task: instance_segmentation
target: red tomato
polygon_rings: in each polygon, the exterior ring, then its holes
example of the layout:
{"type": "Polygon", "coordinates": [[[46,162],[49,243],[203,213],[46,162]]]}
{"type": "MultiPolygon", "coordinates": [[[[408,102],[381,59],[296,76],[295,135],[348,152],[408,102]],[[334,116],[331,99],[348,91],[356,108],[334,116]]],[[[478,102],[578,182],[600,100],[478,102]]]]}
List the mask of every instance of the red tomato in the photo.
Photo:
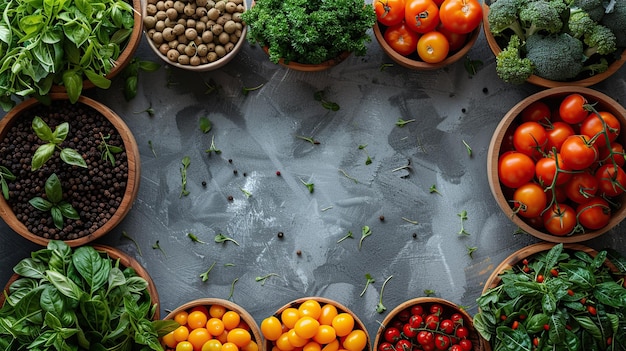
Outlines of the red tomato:
{"type": "Polygon", "coordinates": [[[417,337],[417,341],[420,345],[424,346],[430,344],[434,342],[434,335],[433,333],[428,331],[423,330],[418,333],[417,337]]]}
{"type": "Polygon", "coordinates": [[[462,350],[463,351],[471,351],[473,346],[471,340],[467,339],[462,339],[464,340],[460,340],[459,345],[461,346],[462,350]]]}
{"type": "Polygon", "coordinates": [[[517,188],[514,193],[512,198],[513,202],[513,207],[518,215],[522,217],[529,218],[536,217],[540,215],[547,205],[547,195],[543,188],[538,184],[533,182],[529,182],[517,188]]]}
{"type": "Polygon", "coordinates": [[[546,129],[548,137],[548,141],[547,150],[552,151],[554,147],[558,152],[566,138],[575,134],[574,129],[568,124],[564,122],[558,121],[552,123],[546,129]]]}
{"type": "Polygon", "coordinates": [[[617,142],[613,142],[610,149],[608,148],[603,148],[599,149],[600,153],[599,154],[599,161],[605,164],[610,163],[614,161],[618,166],[623,167],[626,162],[625,151],[623,145],[617,142]]]}
{"type": "Polygon", "coordinates": [[[535,167],[536,177],[540,184],[547,187],[555,183],[555,185],[561,185],[566,183],[570,179],[572,174],[564,165],[561,155],[557,152],[556,157],[552,154],[542,158],[537,161],[535,167]]]}
{"type": "Polygon", "coordinates": [[[575,210],[569,205],[561,203],[556,203],[549,208],[542,216],[546,230],[550,233],[557,236],[565,236],[572,233],[577,223],[575,210]]]}
{"type": "Polygon", "coordinates": [[[461,34],[466,34],[471,32],[479,26],[482,19],[482,6],[480,2],[476,0],[445,0],[440,7],[439,14],[441,22],[451,31],[461,34]]]}
{"type": "Polygon", "coordinates": [[[468,337],[469,335],[469,331],[466,327],[462,326],[460,326],[456,329],[455,333],[456,337],[463,339],[468,337]]]}
{"type": "Polygon", "coordinates": [[[590,199],[586,202],[579,205],[576,210],[579,223],[585,228],[595,230],[600,229],[606,226],[611,218],[611,210],[607,201],[600,197],[590,199]]]}
{"type": "Polygon", "coordinates": [[[598,147],[591,143],[588,137],[583,135],[574,135],[567,138],[563,143],[561,147],[560,153],[562,157],[564,165],[567,169],[574,170],[582,170],[589,167],[598,160],[599,153],[597,148],[598,147]]]}
{"type": "Polygon", "coordinates": [[[386,341],[380,343],[377,349],[379,351],[395,351],[394,346],[390,343],[386,341]]]}
{"type": "Polygon", "coordinates": [[[425,322],[425,327],[432,330],[435,330],[439,324],[440,320],[439,316],[435,314],[430,314],[426,317],[425,322]]]}
{"type": "Polygon", "coordinates": [[[462,48],[465,44],[467,40],[468,34],[463,34],[455,33],[446,28],[441,22],[437,27],[436,31],[443,33],[448,41],[449,45],[449,52],[454,52],[462,48]]]}
{"type": "Polygon", "coordinates": [[[435,339],[435,347],[439,350],[447,350],[450,345],[450,339],[448,336],[440,334],[436,334],[435,339]]]}
{"type": "Polygon", "coordinates": [[[436,31],[431,31],[424,34],[418,39],[417,49],[418,55],[424,62],[431,63],[437,63],[443,61],[447,56],[449,52],[449,44],[444,34],[436,31]]]}
{"type": "Polygon", "coordinates": [[[591,139],[598,135],[595,141],[599,148],[608,147],[608,145],[616,139],[620,132],[621,126],[619,121],[611,112],[601,111],[597,113],[590,113],[586,119],[581,123],[580,133],[587,136],[591,139]],[[607,135],[608,137],[608,143],[607,140],[607,135]]]}
{"type": "Polygon", "coordinates": [[[514,130],[513,141],[515,149],[518,151],[536,159],[540,158],[547,144],[548,139],[546,130],[542,125],[537,122],[524,122],[514,130]]]}
{"type": "Polygon", "coordinates": [[[539,100],[534,102],[533,102],[523,109],[521,113],[521,120],[524,122],[532,121],[537,122],[545,122],[551,119],[551,111],[549,106],[544,102],[539,100]]]}
{"type": "Polygon", "coordinates": [[[404,56],[408,56],[417,50],[417,44],[419,35],[418,33],[408,29],[404,22],[391,26],[386,29],[384,33],[384,39],[395,51],[404,56]]]}
{"type": "Polygon", "coordinates": [[[624,193],[626,185],[626,172],[620,167],[616,167],[611,164],[607,164],[602,166],[596,171],[595,176],[599,183],[599,190],[601,194],[604,194],[610,197],[616,196],[624,193]]]}
{"type": "Polygon", "coordinates": [[[412,347],[411,343],[409,340],[405,339],[400,339],[395,345],[395,350],[398,351],[410,351],[412,347]]]}
{"type": "Polygon", "coordinates": [[[516,188],[531,181],[535,175],[535,162],[528,156],[519,152],[511,151],[513,152],[508,152],[500,156],[498,164],[498,175],[501,183],[507,187],[512,188],[516,188]]]}
{"type": "Polygon", "coordinates": [[[434,30],[439,23],[439,9],[433,0],[407,0],[405,7],[405,21],[410,29],[420,33],[427,33],[434,30]]]}
{"type": "Polygon", "coordinates": [[[384,339],[388,342],[394,344],[401,338],[401,334],[400,330],[394,327],[390,327],[392,328],[387,328],[384,333],[384,339]]]}
{"type": "Polygon", "coordinates": [[[441,316],[443,313],[443,307],[441,304],[435,303],[431,305],[429,309],[430,314],[434,314],[438,316],[441,316]]]}
{"type": "Polygon", "coordinates": [[[586,98],[580,94],[576,93],[572,93],[565,97],[561,102],[559,108],[559,114],[561,119],[565,122],[572,124],[576,124],[581,122],[587,117],[589,113],[584,107],[587,103],[586,98]]]}
{"type": "Polygon", "coordinates": [[[598,191],[598,181],[594,175],[588,172],[584,172],[580,173],[574,173],[569,181],[563,186],[568,199],[576,203],[583,203],[594,197],[598,191]]]}
{"type": "Polygon", "coordinates": [[[450,319],[445,319],[441,321],[439,325],[439,330],[440,330],[447,334],[452,334],[454,331],[455,326],[454,322],[450,319]]]}
{"type": "Polygon", "coordinates": [[[374,5],[377,18],[378,22],[386,26],[392,26],[403,22],[405,13],[405,0],[377,0],[374,5]]]}

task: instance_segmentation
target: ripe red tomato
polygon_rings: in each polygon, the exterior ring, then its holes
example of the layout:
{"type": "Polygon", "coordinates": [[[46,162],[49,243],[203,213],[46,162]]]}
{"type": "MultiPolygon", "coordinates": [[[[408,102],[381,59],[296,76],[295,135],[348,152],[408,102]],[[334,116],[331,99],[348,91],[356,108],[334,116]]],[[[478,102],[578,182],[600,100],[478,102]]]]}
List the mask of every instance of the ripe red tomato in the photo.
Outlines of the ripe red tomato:
{"type": "Polygon", "coordinates": [[[455,336],[461,339],[467,338],[469,335],[469,331],[466,327],[462,326],[460,326],[456,329],[455,334],[455,336]]]}
{"type": "Polygon", "coordinates": [[[598,156],[599,154],[597,146],[590,142],[589,138],[584,135],[574,135],[567,138],[562,144],[560,152],[565,167],[571,170],[582,170],[589,167],[598,160],[598,156]]]}
{"type": "Polygon", "coordinates": [[[575,210],[569,205],[561,203],[554,203],[542,216],[545,229],[550,233],[557,236],[565,236],[572,233],[577,223],[575,210]]]}
{"type": "Polygon", "coordinates": [[[447,334],[452,334],[454,331],[455,326],[453,321],[450,319],[445,319],[440,322],[439,327],[440,330],[447,334]]]}
{"type": "Polygon", "coordinates": [[[468,34],[461,34],[452,32],[441,23],[437,26],[436,31],[441,32],[445,36],[448,41],[449,45],[449,52],[454,52],[462,48],[465,44],[467,40],[468,34]]]}
{"type": "Polygon", "coordinates": [[[379,351],[395,351],[394,346],[390,343],[386,341],[380,343],[377,349],[379,351]]]}
{"type": "Polygon", "coordinates": [[[559,106],[559,115],[561,119],[565,122],[572,124],[576,124],[581,122],[587,117],[589,113],[584,107],[587,103],[586,98],[580,94],[576,93],[572,93],[565,97],[561,102],[559,106]]]}
{"type": "Polygon", "coordinates": [[[409,340],[405,339],[400,339],[395,345],[395,347],[396,351],[410,351],[412,348],[411,342],[409,340]]]}
{"type": "Polygon", "coordinates": [[[522,185],[528,183],[535,175],[535,163],[529,156],[519,152],[513,151],[502,154],[499,159],[498,166],[498,175],[501,183],[507,187],[512,188],[517,188],[522,185]]]}
{"type": "Polygon", "coordinates": [[[473,346],[471,340],[467,339],[463,339],[459,341],[459,345],[461,346],[462,350],[463,351],[471,351],[473,346]]]}
{"type": "Polygon", "coordinates": [[[422,316],[424,314],[424,310],[422,305],[415,305],[411,307],[411,314],[414,315],[422,316]]]}
{"type": "Polygon", "coordinates": [[[569,169],[565,166],[562,157],[558,152],[556,156],[551,153],[549,155],[538,160],[535,166],[535,174],[539,183],[546,187],[552,185],[554,181],[556,185],[561,185],[566,183],[571,178],[572,174],[569,169]]]}
{"type": "Polygon", "coordinates": [[[539,216],[546,207],[547,205],[547,197],[546,193],[542,187],[536,183],[533,182],[529,182],[517,188],[514,193],[512,198],[513,200],[513,206],[519,216],[530,218],[539,216]]]}
{"type": "Polygon", "coordinates": [[[558,121],[550,124],[546,129],[548,137],[547,149],[550,153],[555,147],[558,152],[566,138],[570,136],[575,135],[575,131],[570,124],[564,122],[558,121]]]}
{"type": "Polygon", "coordinates": [[[392,26],[403,22],[405,13],[405,0],[377,0],[374,4],[376,14],[378,22],[386,26],[392,26]]]}
{"type": "Polygon", "coordinates": [[[405,21],[410,29],[420,33],[427,33],[434,30],[439,23],[439,8],[433,0],[407,0],[405,6],[405,21]]]}
{"type": "Polygon", "coordinates": [[[583,203],[594,197],[598,191],[598,181],[594,175],[588,172],[584,172],[580,173],[574,173],[569,181],[563,186],[568,199],[578,204],[583,203]]]}
{"type": "Polygon", "coordinates": [[[610,149],[608,148],[599,148],[599,161],[605,164],[615,162],[618,166],[623,167],[626,162],[625,151],[623,145],[617,142],[613,142],[610,149]]]}
{"type": "Polygon", "coordinates": [[[435,337],[435,347],[439,350],[447,350],[450,345],[450,339],[447,335],[437,334],[435,337]]]}
{"type": "Polygon", "coordinates": [[[620,167],[616,167],[612,164],[607,164],[602,166],[596,171],[595,176],[598,181],[600,194],[604,194],[610,197],[613,197],[624,193],[626,185],[626,172],[620,167]]]}
{"type": "Polygon", "coordinates": [[[404,56],[407,56],[413,53],[417,50],[417,45],[419,37],[418,33],[409,29],[404,22],[388,27],[384,33],[384,39],[395,51],[404,56]]]}
{"type": "Polygon", "coordinates": [[[387,328],[384,333],[384,339],[388,342],[394,344],[399,340],[401,339],[401,334],[400,330],[394,327],[390,327],[392,328],[387,328]]]}
{"type": "Polygon", "coordinates": [[[430,314],[435,314],[433,315],[441,316],[443,313],[443,307],[442,305],[437,303],[433,303],[430,307],[429,310],[430,314]]]}
{"type": "Polygon", "coordinates": [[[444,34],[436,31],[431,31],[422,35],[418,40],[417,49],[418,55],[424,62],[431,63],[437,63],[443,61],[447,56],[449,52],[449,44],[444,34]]]}
{"type": "Polygon", "coordinates": [[[534,121],[535,122],[545,122],[551,119],[551,111],[549,106],[544,102],[539,100],[534,102],[533,102],[523,109],[521,113],[521,118],[522,122],[534,121]]]}
{"type": "Polygon", "coordinates": [[[431,332],[423,330],[418,333],[417,338],[418,343],[423,346],[428,345],[434,342],[434,334],[431,332]]]}
{"type": "Polygon", "coordinates": [[[546,130],[542,125],[537,122],[524,122],[515,129],[513,137],[514,148],[518,151],[536,159],[540,158],[547,144],[548,139],[546,130]]]}
{"type": "Polygon", "coordinates": [[[595,230],[605,227],[611,219],[611,210],[607,201],[600,197],[590,199],[586,202],[579,205],[576,210],[579,223],[585,228],[595,230]]]}
{"type": "Polygon", "coordinates": [[[408,323],[403,326],[402,332],[404,336],[409,338],[413,338],[417,335],[418,329],[413,327],[408,323]]]}
{"type": "Polygon", "coordinates": [[[606,147],[617,138],[621,129],[621,125],[619,121],[611,112],[601,111],[597,113],[590,113],[586,119],[582,123],[580,129],[580,134],[587,135],[590,139],[598,135],[597,139],[595,141],[599,148],[606,147]],[[607,137],[608,135],[608,143],[607,141],[607,137]]]}
{"type": "Polygon", "coordinates": [[[435,330],[439,324],[439,322],[440,320],[438,315],[434,314],[430,314],[426,316],[425,321],[425,327],[432,330],[435,330]]]}
{"type": "Polygon", "coordinates": [[[470,33],[479,26],[482,19],[482,6],[480,2],[476,0],[445,0],[441,5],[439,11],[440,20],[448,29],[454,32],[462,34],[470,33]]]}

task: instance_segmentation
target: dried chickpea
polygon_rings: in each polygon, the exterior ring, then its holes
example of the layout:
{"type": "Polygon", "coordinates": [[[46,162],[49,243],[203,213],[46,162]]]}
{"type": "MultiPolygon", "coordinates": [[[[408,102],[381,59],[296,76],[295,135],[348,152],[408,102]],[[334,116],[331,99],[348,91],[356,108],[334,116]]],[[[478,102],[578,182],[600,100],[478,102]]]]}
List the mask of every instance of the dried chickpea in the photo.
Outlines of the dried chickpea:
{"type": "Polygon", "coordinates": [[[167,0],[164,2],[164,6],[166,10],[172,8],[174,5],[174,1],[172,0],[167,0]]]}
{"type": "Polygon", "coordinates": [[[209,55],[208,53],[207,58],[209,62],[213,62],[217,60],[218,58],[217,54],[214,52],[209,52],[209,55]]]}
{"type": "Polygon", "coordinates": [[[154,32],[151,37],[154,42],[156,45],[160,45],[164,43],[163,37],[161,32],[154,31],[154,32]]]}
{"type": "Polygon", "coordinates": [[[147,4],[146,9],[146,13],[148,16],[152,16],[156,15],[157,11],[156,5],[152,4],[147,4]]]}
{"type": "Polygon", "coordinates": [[[173,28],[166,27],[163,31],[162,33],[163,35],[163,39],[166,41],[170,41],[175,40],[177,36],[174,33],[173,28]]]}
{"type": "Polygon", "coordinates": [[[196,10],[196,6],[195,3],[189,2],[191,3],[187,3],[184,8],[184,14],[188,16],[192,16],[194,15],[196,10]]]}
{"type": "Polygon", "coordinates": [[[184,12],[184,8],[185,4],[183,1],[176,1],[173,8],[180,14],[182,14],[184,12]]]}
{"type": "Polygon", "coordinates": [[[189,63],[189,56],[185,55],[182,55],[178,56],[178,63],[184,65],[188,65],[189,63]]]}
{"type": "Polygon", "coordinates": [[[195,17],[196,15],[199,19],[200,18],[206,15],[208,10],[207,11],[206,7],[197,7],[196,10],[195,17]]]}
{"type": "Polygon", "coordinates": [[[226,49],[221,45],[216,45],[215,50],[215,52],[219,58],[220,58],[226,55],[226,49]]]}
{"type": "Polygon", "coordinates": [[[185,54],[185,50],[187,47],[187,45],[183,44],[179,44],[176,48],[177,51],[181,54],[185,54]]]}
{"type": "Polygon", "coordinates": [[[223,45],[229,42],[230,42],[230,36],[228,33],[224,32],[223,32],[219,35],[218,39],[219,43],[223,45]]]}
{"type": "Polygon", "coordinates": [[[226,22],[223,27],[224,27],[224,32],[231,34],[235,32],[237,28],[237,27],[236,23],[232,20],[230,20],[226,22]]]}
{"type": "Polygon", "coordinates": [[[189,57],[196,55],[197,50],[195,45],[188,45],[184,48],[184,52],[187,56],[191,56],[189,57]]]}
{"type": "Polygon", "coordinates": [[[167,55],[168,51],[171,49],[167,43],[164,43],[159,46],[159,53],[160,51],[163,55],[167,55]]]}
{"type": "Polygon", "coordinates": [[[215,21],[216,20],[220,17],[220,12],[217,8],[213,7],[214,8],[209,9],[207,13],[207,17],[211,20],[215,21]]]}
{"type": "Polygon", "coordinates": [[[224,45],[225,52],[227,53],[231,52],[234,48],[234,43],[230,42],[229,42],[224,45]]]}
{"type": "Polygon", "coordinates": [[[196,0],[196,2],[197,6],[202,7],[206,7],[208,3],[208,1],[206,0],[196,0]]]}
{"type": "Polygon", "coordinates": [[[209,51],[207,45],[205,44],[200,44],[199,46],[198,44],[196,51],[199,56],[205,56],[207,55],[209,51]]]}
{"type": "Polygon", "coordinates": [[[189,41],[185,36],[184,34],[181,35],[177,37],[178,42],[184,44],[188,44],[189,42],[189,41]]]}
{"type": "Polygon", "coordinates": [[[198,33],[203,33],[206,29],[206,23],[201,21],[197,21],[199,22],[196,22],[195,28],[198,33]]]}
{"type": "Polygon", "coordinates": [[[155,14],[155,18],[158,20],[156,21],[164,21],[167,17],[167,16],[165,12],[166,11],[160,10],[155,14]]]}
{"type": "Polygon", "coordinates": [[[167,41],[168,46],[172,49],[176,49],[178,47],[179,43],[179,41],[177,40],[173,40],[168,42],[167,41]]]}
{"type": "Polygon", "coordinates": [[[176,36],[180,36],[180,35],[184,34],[185,30],[185,26],[179,23],[177,23],[173,28],[173,32],[176,36]]]}
{"type": "Polygon", "coordinates": [[[213,34],[219,36],[223,31],[223,26],[219,24],[215,24],[215,25],[211,27],[211,32],[212,30],[213,34]]]}
{"type": "Polygon", "coordinates": [[[192,56],[189,61],[191,66],[196,66],[200,65],[201,61],[200,57],[196,56],[192,56]]]}
{"type": "Polygon", "coordinates": [[[177,50],[171,49],[168,51],[167,52],[167,56],[170,61],[174,62],[178,62],[178,61],[180,54],[177,50]]]}
{"type": "Polygon", "coordinates": [[[231,14],[235,12],[237,8],[237,4],[231,1],[228,1],[225,5],[225,10],[227,13],[231,13],[231,14]]]}
{"type": "Polygon", "coordinates": [[[165,11],[166,13],[167,18],[168,18],[171,20],[176,20],[178,17],[178,13],[176,9],[172,7],[170,7],[165,11]]]}
{"type": "Polygon", "coordinates": [[[157,10],[162,11],[166,10],[165,6],[165,2],[163,1],[157,1],[155,5],[156,5],[157,10]]]}
{"type": "Polygon", "coordinates": [[[216,2],[214,7],[222,13],[225,11],[226,3],[226,1],[222,0],[220,0],[216,2]]]}
{"type": "Polygon", "coordinates": [[[155,17],[153,16],[145,16],[143,20],[144,27],[147,29],[153,29],[155,26],[157,21],[155,17]]]}
{"type": "Polygon", "coordinates": [[[185,37],[190,40],[194,40],[197,36],[198,35],[195,29],[196,28],[187,28],[185,31],[185,37]]]}

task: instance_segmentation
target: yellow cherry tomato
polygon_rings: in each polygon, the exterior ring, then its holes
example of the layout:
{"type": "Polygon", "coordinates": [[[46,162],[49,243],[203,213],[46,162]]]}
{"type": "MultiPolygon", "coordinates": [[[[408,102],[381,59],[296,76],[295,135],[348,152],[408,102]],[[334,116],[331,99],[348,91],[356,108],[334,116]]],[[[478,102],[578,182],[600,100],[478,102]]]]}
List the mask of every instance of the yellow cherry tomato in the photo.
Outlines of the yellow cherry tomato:
{"type": "Polygon", "coordinates": [[[259,351],[259,347],[257,343],[253,340],[251,340],[247,345],[241,348],[241,351],[259,351]]]}
{"type": "Polygon", "coordinates": [[[227,342],[227,339],[228,331],[224,330],[225,331],[221,334],[215,337],[217,339],[223,344],[227,342]]]}
{"type": "Polygon", "coordinates": [[[276,316],[271,316],[264,319],[261,323],[260,328],[263,335],[265,339],[273,341],[277,339],[282,333],[282,326],[280,321],[276,316]]]}
{"type": "Polygon", "coordinates": [[[313,340],[319,343],[320,344],[327,344],[331,342],[337,338],[335,329],[332,326],[328,325],[320,325],[318,329],[316,334],[313,336],[313,340]]]}
{"type": "Polygon", "coordinates": [[[187,325],[189,329],[193,330],[193,329],[206,327],[207,321],[208,319],[207,314],[199,310],[195,310],[188,314],[187,321],[187,325]]]}
{"type": "Polygon", "coordinates": [[[312,317],[308,316],[303,316],[296,322],[293,328],[298,335],[303,338],[310,339],[316,334],[318,329],[320,325],[318,321],[312,317]]]}
{"type": "Polygon", "coordinates": [[[205,343],[202,347],[201,351],[221,351],[222,347],[222,343],[218,340],[216,339],[212,339],[205,342],[205,343]]]}
{"type": "Polygon", "coordinates": [[[221,319],[214,317],[213,317],[208,320],[206,324],[206,328],[212,336],[216,337],[224,333],[225,329],[223,321],[221,319]]]}
{"type": "Polygon", "coordinates": [[[309,316],[315,319],[318,319],[321,314],[321,306],[318,301],[310,299],[301,303],[299,307],[298,308],[298,312],[299,310],[301,316],[309,316]]]}
{"type": "Polygon", "coordinates": [[[233,343],[229,342],[227,342],[222,344],[222,348],[221,351],[239,351],[239,350],[238,346],[233,343]]]}
{"type": "Polygon", "coordinates": [[[212,338],[211,334],[210,334],[206,328],[197,328],[192,330],[191,330],[187,339],[193,346],[195,351],[201,351],[204,344],[212,338]]]}
{"type": "Polygon", "coordinates": [[[208,316],[209,314],[209,307],[202,305],[192,307],[189,311],[188,309],[188,313],[194,312],[195,311],[199,311],[203,313],[208,316]]]}
{"type": "Polygon", "coordinates": [[[224,326],[226,330],[230,330],[235,328],[239,325],[240,321],[240,315],[236,312],[232,311],[228,311],[223,314],[222,318],[221,318],[224,324],[224,326]]]}
{"type": "Polygon", "coordinates": [[[179,342],[176,346],[176,351],[194,351],[193,346],[190,342],[186,341],[181,341],[183,342],[179,342]]]}
{"type": "Polygon", "coordinates": [[[295,331],[296,330],[292,329],[287,332],[289,343],[293,346],[297,348],[299,347],[303,347],[308,341],[309,343],[309,339],[300,337],[295,331]]]}
{"type": "Polygon", "coordinates": [[[215,318],[221,318],[226,311],[226,309],[224,306],[213,304],[215,305],[211,305],[209,309],[209,316],[215,318]]]}
{"type": "Polygon", "coordinates": [[[250,332],[242,328],[235,328],[227,332],[227,342],[233,343],[239,347],[243,347],[247,345],[252,340],[250,332]]]}
{"type": "Polygon", "coordinates": [[[309,341],[305,346],[304,344],[302,351],[321,351],[321,346],[318,342],[314,341],[309,341]]]}
{"type": "Polygon", "coordinates": [[[336,332],[337,336],[342,337],[348,335],[354,328],[354,318],[348,313],[342,312],[333,318],[332,325],[336,332]]]}
{"type": "Polygon", "coordinates": [[[188,311],[181,311],[174,316],[174,320],[181,325],[183,325],[187,324],[188,311]]]}
{"type": "Polygon", "coordinates": [[[286,308],[281,314],[281,318],[282,322],[288,329],[292,329],[294,326],[296,322],[301,316],[298,310],[298,309],[290,307],[291,308],[286,308]]]}
{"type": "Polygon", "coordinates": [[[275,342],[276,347],[281,351],[290,351],[294,349],[295,347],[289,343],[288,332],[286,332],[282,334],[281,335],[275,342]]]}
{"type": "Polygon", "coordinates": [[[175,348],[178,342],[176,341],[173,330],[162,337],[162,341],[164,342],[167,347],[171,348],[175,348]]]}
{"type": "Polygon", "coordinates": [[[340,344],[339,343],[339,339],[338,341],[337,339],[326,345],[322,348],[322,351],[338,351],[339,349],[340,344]]]}
{"type": "Polygon", "coordinates": [[[418,55],[424,62],[431,63],[437,63],[443,61],[447,56],[449,52],[449,42],[443,33],[435,31],[424,33],[418,40],[417,49],[418,55]]]}
{"type": "Polygon", "coordinates": [[[334,317],[338,314],[337,308],[333,305],[331,304],[324,304],[326,305],[322,306],[320,315],[318,319],[321,325],[332,325],[332,321],[334,317]]]}
{"type": "Polygon", "coordinates": [[[367,335],[364,331],[359,329],[355,329],[346,336],[342,343],[343,348],[349,351],[362,351],[366,347],[367,343],[367,335]]]}
{"type": "Polygon", "coordinates": [[[178,342],[186,341],[188,337],[189,333],[189,329],[185,326],[179,326],[178,328],[173,331],[174,335],[174,339],[178,342]]]}

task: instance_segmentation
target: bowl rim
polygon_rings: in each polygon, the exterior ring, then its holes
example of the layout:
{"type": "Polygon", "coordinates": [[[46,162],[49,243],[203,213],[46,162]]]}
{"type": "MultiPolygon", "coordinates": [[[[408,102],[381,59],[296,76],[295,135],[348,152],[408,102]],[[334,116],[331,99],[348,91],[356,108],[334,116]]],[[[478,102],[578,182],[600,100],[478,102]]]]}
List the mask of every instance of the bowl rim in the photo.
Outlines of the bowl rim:
{"type": "MultiPolygon", "coordinates": [[[[626,206],[621,206],[618,210],[614,211],[608,224],[604,228],[566,236],[559,236],[540,231],[530,226],[519,216],[514,213],[508,204],[498,178],[498,161],[502,142],[507,131],[525,107],[532,103],[540,100],[561,97],[571,93],[580,93],[590,101],[599,102],[602,109],[607,110],[617,116],[622,126],[622,130],[626,133],[626,109],[609,96],[603,93],[590,88],[577,86],[560,86],[562,87],[549,88],[535,93],[520,101],[509,110],[502,118],[495,129],[490,142],[487,155],[487,171],[488,181],[492,194],[500,208],[514,224],[527,233],[541,240],[557,243],[575,243],[589,240],[606,233],[626,218],[626,206]]],[[[625,199],[626,195],[620,195],[620,199],[625,199]]],[[[626,138],[625,134],[621,138],[626,138]]]]}

